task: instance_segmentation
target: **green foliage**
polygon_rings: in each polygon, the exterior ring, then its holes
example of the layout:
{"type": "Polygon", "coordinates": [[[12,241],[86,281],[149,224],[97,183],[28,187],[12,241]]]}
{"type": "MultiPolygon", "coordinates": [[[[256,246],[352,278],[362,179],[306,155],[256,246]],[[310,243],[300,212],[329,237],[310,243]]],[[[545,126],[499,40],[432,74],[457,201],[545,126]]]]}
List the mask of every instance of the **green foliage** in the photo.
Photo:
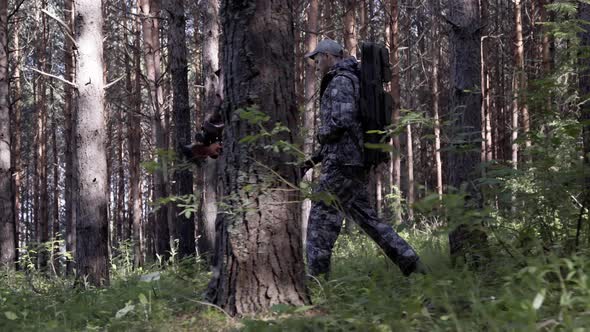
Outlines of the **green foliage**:
{"type": "Polygon", "coordinates": [[[74,277],[48,278],[35,272],[24,272],[3,271],[0,278],[0,331],[102,331],[106,330],[121,331],[174,330],[193,328],[197,319],[200,326],[207,330],[216,330],[221,323],[226,324],[210,313],[212,309],[195,302],[202,300],[201,293],[209,279],[209,275],[201,264],[193,258],[178,262],[176,271],[172,269],[162,270],[154,268],[130,270],[122,273],[123,269],[116,270],[112,277],[110,287],[103,289],[88,288],[84,290],[74,287],[74,277]],[[33,278],[36,283],[34,288],[30,282],[33,278]]]}
{"type": "Polygon", "coordinates": [[[428,232],[402,233],[415,246],[432,270],[429,276],[414,275],[407,279],[363,233],[355,233],[339,237],[333,256],[333,271],[330,279],[309,279],[308,284],[312,297],[312,305],[299,307],[275,304],[269,313],[239,321],[227,317],[220,310],[204,304],[202,296],[210,276],[206,268],[193,258],[161,266],[133,269],[125,253],[130,244],[125,245],[113,259],[111,286],[103,289],[76,289],[72,277],[48,277],[35,271],[23,272],[3,271],[0,277],[0,331],[44,330],[51,331],[113,330],[117,331],[178,330],[220,331],[240,328],[246,331],[441,331],[487,331],[580,330],[590,325],[590,317],[586,313],[590,308],[590,261],[585,253],[561,257],[549,253],[525,258],[524,264],[501,250],[495,250],[494,260],[478,271],[450,268],[446,235],[428,232]]]}
{"type": "Polygon", "coordinates": [[[310,280],[314,306],[301,308],[302,312],[296,312],[294,308],[283,306],[274,309],[270,316],[245,322],[245,331],[468,331],[493,331],[577,330],[582,331],[590,322],[590,317],[584,314],[590,305],[589,260],[580,256],[565,258],[550,257],[548,263],[537,259],[527,260],[528,266],[522,268],[509,256],[498,254],[494,263],[477,272],[450,268],[446,248],[446,237],[418,235],[410,237],[420,250],[424,259],[433,270],[432,275],[404,278],[397,268],[385,258],[374,244],[363,235],[356,234],[349,237],[340,237],[336,247],[333,274],[330,280],[310,280]],[[429,303],[429,310],[423,303],[429,303]]]}

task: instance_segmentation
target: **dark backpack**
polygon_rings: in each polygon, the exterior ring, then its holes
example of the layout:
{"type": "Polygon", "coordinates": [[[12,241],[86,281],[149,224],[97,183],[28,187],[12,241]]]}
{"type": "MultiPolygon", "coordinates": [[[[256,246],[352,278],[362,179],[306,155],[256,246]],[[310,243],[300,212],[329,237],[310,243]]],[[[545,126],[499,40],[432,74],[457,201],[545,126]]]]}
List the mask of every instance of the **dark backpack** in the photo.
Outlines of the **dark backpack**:
{"type": "Polygon", "coordinates": [[[389,61],[389,50],[382,45],[374,43],[363,43],[361,47],[360,100],[360,105],[359,105],[364,136],[364,166],[368,169],[375,167],[389,160],[392,147],[389,141],[389,136],[382,133],[388,129],[392,122],[392,109],[393,101],[391,95],[384,91],[383,84],[391,81],[391,69],[389,61]]]}

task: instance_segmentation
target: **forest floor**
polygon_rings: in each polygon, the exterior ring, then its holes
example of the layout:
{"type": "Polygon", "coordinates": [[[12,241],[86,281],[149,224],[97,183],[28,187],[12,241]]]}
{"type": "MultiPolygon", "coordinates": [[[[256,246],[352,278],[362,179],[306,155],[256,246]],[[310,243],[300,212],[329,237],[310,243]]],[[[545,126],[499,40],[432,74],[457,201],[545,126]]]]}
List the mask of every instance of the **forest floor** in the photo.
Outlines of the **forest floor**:
{"type": "Polygon", "coordinates": [[[11,272],[0,275],[0,331],[228,331],[233,330],[256,331],[542,331],[560,330],[585,332],[590,323],[590,258],[579,256],[561,258],[539,255],[516,263],[516,259],[498,249],[492,262],[476,271],[449,267],[445,236],[415,233],[409,237],[432,270],[429,276],[416,275],[405,279],[364,234],[341,235],[335,250],[332,275],[329,281],[308,281],[313,305],[304,307],[274,306],[270,314],[246,319],[230,319],[222,311],[203,302],[202,296],[210,276],[206,269],[193,261],[172,262],[164,269],[156,267],[148,271],[133,271],[125,254],[118,256],[113,263],[111,287],[102,289],[78,290],[69,279],[11,272]],[[431,304],[428,310],[423,304],[426,299],[431,304]]]}

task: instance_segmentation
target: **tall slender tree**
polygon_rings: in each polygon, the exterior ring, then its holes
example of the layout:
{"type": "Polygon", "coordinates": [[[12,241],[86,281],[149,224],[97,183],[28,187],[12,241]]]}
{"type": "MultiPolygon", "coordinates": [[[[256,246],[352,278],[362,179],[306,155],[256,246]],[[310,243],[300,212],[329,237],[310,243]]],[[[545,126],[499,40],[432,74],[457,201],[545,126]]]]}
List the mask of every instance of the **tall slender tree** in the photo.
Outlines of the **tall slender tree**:
{"type": "MultiPolygon", "coordinates": [[[[584,175],[584,198],[584,204],[583,209],[587,209],[590,202],[590,115],[590,106],[586,101],[581,108],[581,119],[584,123],[583,132],[583,141],[584,163],[585,170],[584,175]]],[[[581,98],[588,98],[590,95],[590,57],[588,57],[588,50],[590,50],[590,26],[584,24],[583,29],[580,33],[581,46],[585,49],[580,53],[584,55],[579,58],[580,67],[579,80],[579,87],[581,98]]],[[[580,5],[578,15],[582,22],[590,22],[590,4],[583,2],[580,5]]],[[[578,243],[580,236],[582,218],[579,218],[578,223],[576,239],[576,247],[578,247],[578,243]]]]}
{"type": "MultiPolygon", "coordinates": [[[[388,17],[387,41],[389,45],[390,62],[392,66],[392,77],[390,85],[390,91],[393,101],[392,105],[393,109],[392,114],[392,125],[395,127],[399,126],[400,120],[401,96],[400,74],[399,47],[399,7],[398,0],[387,0],[389,5],[390,14],[388,17]]],[[[392,142],[394,148],[391,159],[389,172],[390,178],[390,182],[396,202],[397,211],[393,211],[394,218],[394,222],[398,223],[402,221],[401,210],[401,144],[399,135],[393,135],[392,142]]]]}
{"type": "MultiPolygon", "coordinates": [[[[186,145],[191,143],[191,129],[188,81],[188,71],[186,41],[186,33],[185,29],[186,23],[184,0],[167,1],[167,10],[170,18],[169,23],[169,51],[171,66],[173,97],[173,114],[176,133],[176,140],[177,144],[186,145]]],[[[195,253],[195,226],[193,218],[187,218],[184,214],[178,213],[176,220],[179,242],[179,253],[181,257],[186,257],[195,253]]],[[[182,196],[193,194],[193,178],[192,173],[188,170],[177,170],[175,173],[175,194],[182,196]]]]}
{"type": "MultiPolygon", "coordinates": [[[[153,201],[156,202],[168,196],[167,189],[167,166],[162,154],[168,147],[164,109],[164,100],[162,86],[161,59],[160,36],[160,0],[140,0],[139,3],[142,17],[143,43],[145,61],[147,72],[147,78],[149,89],[149,103],[152,113],[152,123],[154,130],[154,136],[156,147],[156,153],[159,167],[154,175],[154,182],[153,201]]],[[[155,245],[156,254],[165,257],[169,256],[170,246],[169,221],[168,218],[167,203],[158,208],[154,217],[155,245]]]]}
{"type": "MultiPolygon", "coordinates": [[[[66,250],[76,257],[76,204],[73,203],[78,199],[76,198],[77,186],[74,178],[75,142],[76,136],[74,131],[75,125],[76,107],[74,97],[74,88],[69,85],[64,85],[64,115],[65,119],[64,126],[64,134],[70,144],[65,144],[65,187],[64,196],[65,210],[66,236],[65,240],[66,246],[66,250]]],[[[75,79],[75,67],[74,44],[71,38],[66,35],[64,49],[65,79],[73,83],[75,79]]],[[[74,0],[64,0],[65,9],[64,12],[65,17],[64,21],[67,27],[66,32],[69,36],[74,36],[74,0]]],[[[72,273],[74,265],[72,261],[67,261],[67,273],[72,273]]]]}
{"type": "Polygon", "coordinates": [[[15,228],[13,214],[13,192],[12,179],[13,169],[11,163],[10,106],[9,103],[9,75],[8,68],[9,64],[8,43],[8,1],[0,1],[0,264],[3,265],[13,266],[16,253],[16,246],[14,234],[15,228]]]}

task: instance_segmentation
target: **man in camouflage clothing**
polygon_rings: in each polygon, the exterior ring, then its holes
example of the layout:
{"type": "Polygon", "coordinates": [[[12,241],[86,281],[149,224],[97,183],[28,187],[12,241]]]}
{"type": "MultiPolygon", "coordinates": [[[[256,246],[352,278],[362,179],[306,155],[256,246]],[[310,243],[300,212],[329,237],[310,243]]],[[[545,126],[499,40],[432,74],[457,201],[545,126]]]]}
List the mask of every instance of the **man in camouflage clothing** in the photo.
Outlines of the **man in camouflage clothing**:
{"type": "Polygon", "coordinates": [[[399,266],[405,276],[415,272],[424,272],[425,268],[419,261],[419,257],[409,244],[396,233],[391,227],[380,220],[369,202],[366,187],[368,175],[363,166],[363,134],[359,111],[360,87],[359,77],[360,67],[355,57],[343,58],[343,48],[333,40],[326,39],[320,42],[314,51],[306,54],[307,58],[313,59],[322,78],[320,93],[320,123],[318,138],[321,148],[310,160],[305,163],[304,170],[321,161],[322,165],[318,186],[314,192],[329,192],[335,199],[333,204],[322,201],[313,202],[309,219],[307,235],[307,249],[308,271],[312,275],[328,274],[330,267],[331,252],[341,229],[343,218],[355,221],[383,250],[388,257],[399,266]]]}

